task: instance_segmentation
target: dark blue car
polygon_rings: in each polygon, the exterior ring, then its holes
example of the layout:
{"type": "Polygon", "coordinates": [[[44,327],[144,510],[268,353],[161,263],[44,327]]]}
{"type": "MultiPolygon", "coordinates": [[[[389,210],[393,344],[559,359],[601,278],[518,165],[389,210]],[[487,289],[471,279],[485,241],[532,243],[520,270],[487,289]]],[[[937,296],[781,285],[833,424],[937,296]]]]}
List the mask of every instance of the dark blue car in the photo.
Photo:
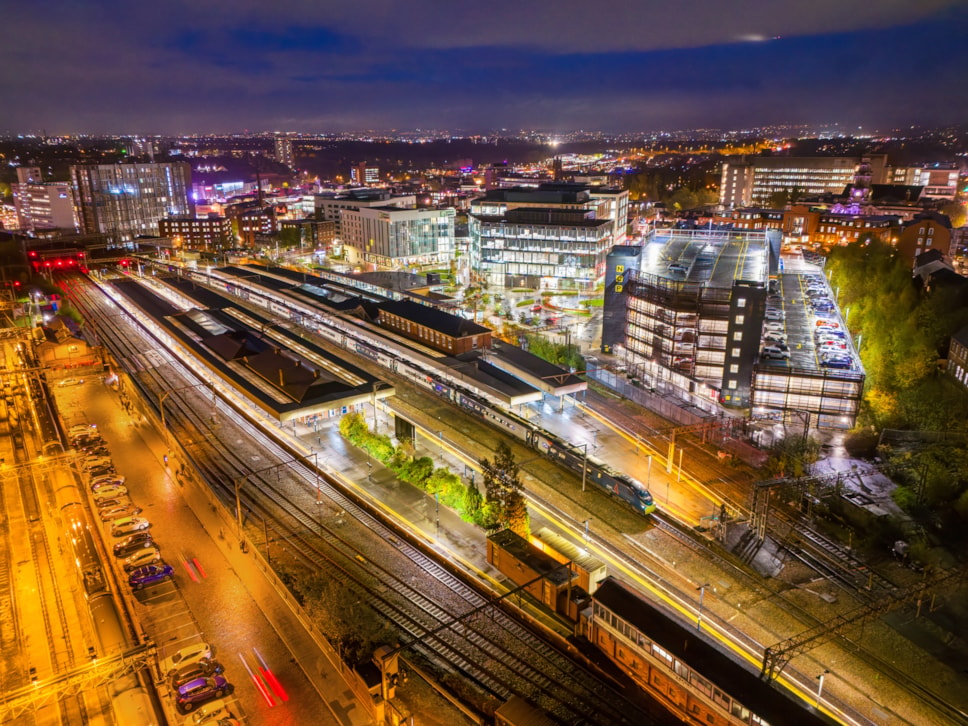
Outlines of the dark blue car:
{"type": "Polygon", "coordinates": [[[133,590],[139,590],[147,586],[172,578],[174,573],[173,567],[163,562],[158,563],[150,564],[133,570],[129,576],[129,584],[133,590]]]}
{"type": "Polygon", "coordinates": [[[220,675],[215,675],[208,677],[198,678],[185,683],[178,688],[176,694],[176,705],[182,713],[187,713],[197,706],[210,700],[220,698],[225,695],[229,687],[227,679],[220,675]]]}
{"type": "Polygon", "coordinates": [[[847,356],[829,356],[821,359],[821,366],[828,368],[841,369],[851,369],[853,365],[851,358],[847,356]]]}

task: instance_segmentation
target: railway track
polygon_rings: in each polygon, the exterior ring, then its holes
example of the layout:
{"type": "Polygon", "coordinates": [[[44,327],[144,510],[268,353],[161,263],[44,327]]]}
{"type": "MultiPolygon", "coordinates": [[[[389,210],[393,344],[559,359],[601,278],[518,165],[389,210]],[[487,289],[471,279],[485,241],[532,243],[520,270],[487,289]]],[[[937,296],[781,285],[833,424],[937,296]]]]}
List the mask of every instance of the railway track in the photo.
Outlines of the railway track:
{"type": "Polygon", "coordinates": [[[222,414],[217,432],[194,410],[211,411],[211,399],[199,404],[200,396],[191,382],[180,389],[173,372],[129,362],[139,361],[145,345],[126,341],[127,334],[114,320],[100,329],[112,339],[119,359],[142,388],[146,400],[152,407],[165,392],[166,421],[171,429],[185,432],[179,439],[192,439],[189,451],[213,487],[220,488],[223,501],[234,503],[234,490],[228,483],[246,475],[260,485],[247,484],[240,492],[247,506],[272,521],[272,526],[307,562],[324,564],[342,577],[351,579],[401,633],[403,642],[449,670],[460,672],[502,701],[514,693],[534,700],[562,722],[577,724],[619,724],[640,722],[640,705],[631,703],[604,678],[538,636],[500,608],[491,607],[487,597],[464,582],[375,517],[342,492],[339,483],[322,474],[323,491],[332,501],[332,506],[357,518],[363,528],[379,536],[352,543],[329,526],[323,526],[295,501],[297,495],[310,502],[306,478],[315,476],[299,463],[286,468],[286,484],[271,484],[272,475],[254,479],[252,457],[256,456],[263,467],[272,460],[281,468],[292,455],[261,434],[253,434],[249,425],[236,423],[231,416],[222,414]],[[393,555],[393,567],[377,562],[393,555]],[[463,617],[475,611],[486,612],[487,616],[463,617]],[[250,461],[243,461],[238,452],[243,450],[250,461]]]}

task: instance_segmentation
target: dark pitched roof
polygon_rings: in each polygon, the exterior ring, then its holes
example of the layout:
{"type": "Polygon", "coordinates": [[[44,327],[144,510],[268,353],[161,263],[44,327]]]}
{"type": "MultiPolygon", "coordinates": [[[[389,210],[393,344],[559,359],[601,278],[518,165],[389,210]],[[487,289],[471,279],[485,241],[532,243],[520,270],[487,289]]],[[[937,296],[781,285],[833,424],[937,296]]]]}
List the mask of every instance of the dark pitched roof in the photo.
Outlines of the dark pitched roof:
{"type": "Polygon", "coordinates": [[[905,229],[925,221],[932,221],[950,230],[952,226],[950,218],[943,214],[933,211],[925,211],[916,215],[909,221],[904,224],[902,228],[905,229]]]}
{"type": "Polygon", "coordinates": [[[905,203],[914,204],[920,199],[924,186],[907,185],[871,184],[870,202],[875,203],[905,203]]]}
{"type": "Polygon", "coordinates": [[[968,326],[965,326],[958,331],[952,336],[952,340],[956,341],[963,346],[968,347],[968,326]]]}
{"type": "Polygon", "coordinates": [[[377,306],[379,310],[395,315],[432,329],[438,332],[453,338],[458,338],[491,333],[490,329],[459,316],[444,311],[407,300],[383,303],[377,306]]]}

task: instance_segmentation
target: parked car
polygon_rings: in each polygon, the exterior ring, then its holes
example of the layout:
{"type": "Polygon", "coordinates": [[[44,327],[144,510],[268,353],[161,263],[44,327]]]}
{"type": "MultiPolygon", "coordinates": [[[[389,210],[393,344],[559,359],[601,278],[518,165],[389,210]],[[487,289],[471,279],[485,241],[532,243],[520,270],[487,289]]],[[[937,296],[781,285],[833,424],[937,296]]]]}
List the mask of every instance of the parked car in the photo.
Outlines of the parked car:
{"type": "Polygon", "coordinates": [[[140,590],[147,586],[165,581],[173,577],[174,573],[174,569],[169,565],[163,562],[147,565],[136,569],[131,572],[128,579],[130,587],[134,590],[140,590]]]}
{"type": "Polygon", "coordinates": [[[112,474],[116,473],[116,469],[114,468],[113,464],[106,464],[104,465],[100,465],[87,471],[90,476],[100,476],[105,475],[112,474]]]}
{"type": "Polygon", "coordinates": [[[191,663],[204,659],[213,659],[214,651],[211,645],[207,643],[198,643],[184,647],[161,662],[161,673],[167,676],[176,669],[191,663]]]}
{"type": "Polygon", "coordinates": [[[817,320],[815,326],[816,328],[824,327],[828,327],[838,329],[841,327],[839,322],[832,320],[817,320]]]}
{"type": "Polygon", "coordinates": [[[199,678],[189,681],[178,688],[176,692],[175,702],[178,709],[185,713],[208,701],[222,698],[227,692],[229,685],[227,679],[220,675],[216,675],[211,677],[199,678]]]}
{"type": "Polygon", "coordinates": [[[233,726],[239,722],[233,718],[228,706],[224,700],[214,700],[201,705],[190,715],[184,720],[184,726],[233,726]]]}
{"type": "Polygon", "coordinates": [[[785,319],[785,315],[782,311],[776,310],[767,310],[764,316],[765,320],[770,321],[782,321],[785,319]]]}
{"type": "Polygon", "coordinates": [[[79,385],[84,383],[84,379],[80,378],[72,377],[67,377],[59,381],[57,385],[60,387],[67,387],[72,386],[79,385]]]}
{"type": "Polygon", "coordinates": [[[152,564],[162,561],[161,560],[160,550],[154,546],[150,546],[138,551],[126,557],[122,561],[122,567],[127,572],[152,564]]]}
{"type": "Polygon", "coordinates": [[[536,304],[531,307],[531,312],[536,313],[541,312],[542,308],[541,304],[536,304]]]}
{"type": "Polygon", "coordinates": [[[133,516],[114,521],[111,527],[111,535],[114,537],[121,537],[145,530],[151,527],[151,523],[146,519],[141,517],[133,516]]]}
{"type": "Polygon", "coordinates": [[[107,500],[116,498],[123,495],[127,495],[128,491],[126,487],[118,485],[111,485],[99,489],[93,492],[92,494],[96,502],[99,500],[107,500]]]}
{"type": "Polygon", "coordinates": [[[791,358],[788,350],[782,350],[776,346],[768,346],[763,347],[761,351],[761,357],[767,359],[774,359],[783,360],[791,358]]]}
{"type": "Polygon", "coordinates": [[[120,504],[116,506],[103,508],[99,510],[99,516],[102,522],[107,522],[114,521],[134,516],[141,513],[141,508],[133,504],[129,503],[127,504],[120,504]]]}
{"type": "Polygon", "coordinates": [[[132,554],[138,550],[150,546],[155,546],[150,532],[144,531],[139,531],[128,536],[124,539],[114,545],[113,551],[116,557],[126,557],[132,554]]]}
{"type": "Polygon", "coordinates": [[[763,334],[763,340],[772,343],[786,343],[786,336],[780,333],[771,331],[763,334]]]}
{"type": "Polygon", "coordinates": [[[847,344],[841,341],[831,341],[822,341],[817,343],[817,348],[822,351],[829,351],[834,352],[847,350],[847,344]]]}
{"type": "Polygon", "coordinates": [[[115,496],[106,498],[95,498],[95,504],[99,511],[121,506],[128,506],[132,505],[130,498],[125,494],[120,494],[115,496]]]}
{"type": "Polygon", "coordinates": [[[103,475],[95,478],[91,483],[90,487],[93,492],[112,487],[124,487],[124,479],[121,477],[110,475],[103,475]]]}
{"type": "Polygon", "coordinates": [[[82,453],[86,456],[98,456],[110,458],[110,451],[105,442],[102,440],[91,441],[89,438],[84,444],[79,447],[82,453]]]}
{"type": "Polygon", "coordinates": [[[222,664],[215,660],[204,658],[202,659],[185,665],[175,669],[169,676],[172,689],[176,690],[188,681],[203,677],[223,674],[224,670],[222,664]]]}
{"type": "Polygon", "coordinates": [[[853,363],[849,356],[829,356],[822,359],[820,364],[822,367],[840,369],[852,369],[853,363]]]}
{"type": "Polygon", "coordinates": [[[90,457],[85,457],[82,461],[82,469],[87,472],[91,471],[93,469],[105,466],[109,466],[113,467],[113,462],[109,457],[103,456],[92,456],[90,457]]]}

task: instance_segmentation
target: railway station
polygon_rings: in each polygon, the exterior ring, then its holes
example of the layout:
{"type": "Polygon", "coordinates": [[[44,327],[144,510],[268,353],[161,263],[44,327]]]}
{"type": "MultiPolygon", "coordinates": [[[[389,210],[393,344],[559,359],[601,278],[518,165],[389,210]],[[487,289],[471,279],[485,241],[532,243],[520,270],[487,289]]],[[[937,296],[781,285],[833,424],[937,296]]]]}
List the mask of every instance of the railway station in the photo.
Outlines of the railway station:
{"type": "Polygon", "coordinates": [[[309,425],[319,418],[339,416],[364,404],[394,395],[393,387],[256,313],[227,305],[223,297],[181,278],[168,278],[167,283],[196,308],[181,309],[135,280],[113,281],[112,286],[174,339],[186,348],[214,374],[231,385],[250,401],[281,422],[293,420],[309,425]]]}

